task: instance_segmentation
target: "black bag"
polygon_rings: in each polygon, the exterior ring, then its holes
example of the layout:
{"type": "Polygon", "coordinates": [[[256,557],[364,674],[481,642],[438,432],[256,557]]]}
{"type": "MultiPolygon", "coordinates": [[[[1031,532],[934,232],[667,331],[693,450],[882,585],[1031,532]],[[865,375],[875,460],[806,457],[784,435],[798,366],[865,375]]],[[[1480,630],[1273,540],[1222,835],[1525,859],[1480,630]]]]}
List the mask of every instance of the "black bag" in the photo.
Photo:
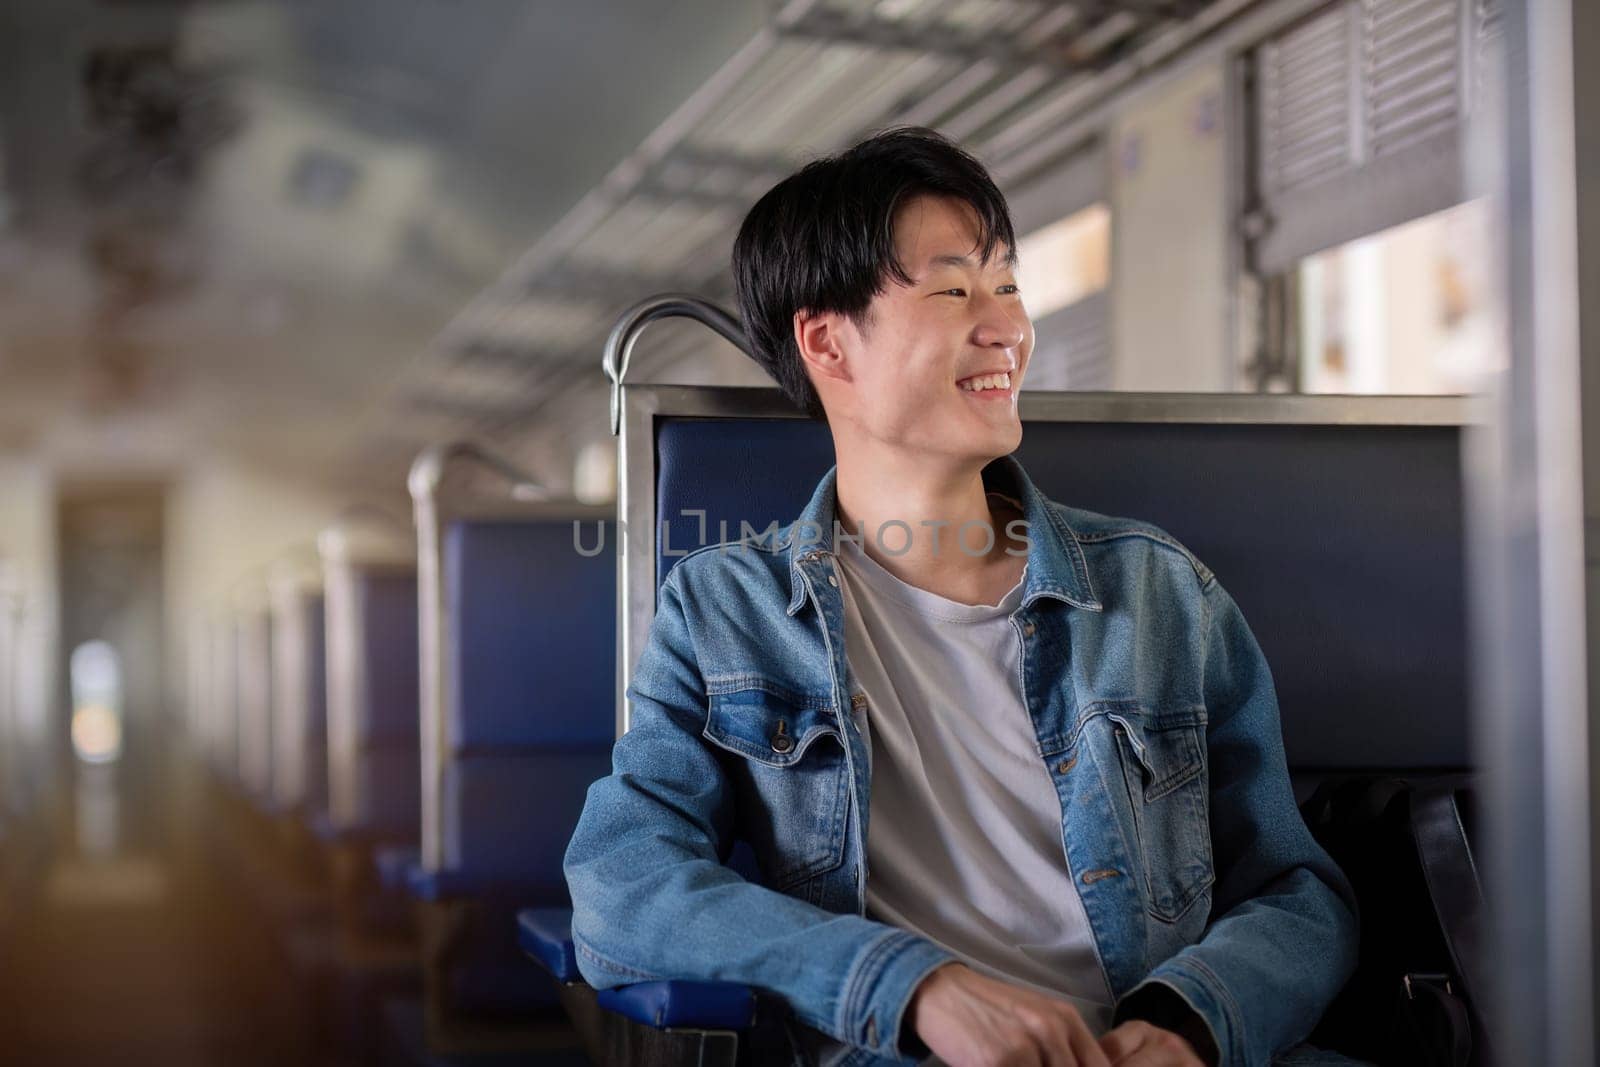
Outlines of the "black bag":
{"type": "Polygon", "coordinates": [[[1452,775],[1433,778],[1361,777],[1325,781],[1300,808],[1309,828],[1351,880],[1362,916],[1358,968],[1311,1036],[1312,1043],[1388,1067],[1481,1067],[1490,1062],[1477,997],[1482,995],[1483,898],[1466,827],[1472,822],[1472,796],[1466,777],[1452,775]]]}

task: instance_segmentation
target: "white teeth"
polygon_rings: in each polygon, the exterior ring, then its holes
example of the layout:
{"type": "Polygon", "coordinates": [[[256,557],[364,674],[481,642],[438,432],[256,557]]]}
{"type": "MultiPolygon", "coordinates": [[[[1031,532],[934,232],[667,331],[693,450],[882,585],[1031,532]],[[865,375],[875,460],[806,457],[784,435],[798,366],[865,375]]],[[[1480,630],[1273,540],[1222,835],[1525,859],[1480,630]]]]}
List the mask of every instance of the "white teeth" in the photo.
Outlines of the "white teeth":
{"type": "Polygon", "coordinates": [[[982,391],[994,389],[1004,389],[1009,390],[1011,383],[1009,372],[995,375],[976,376],[961,383],[961,388],[966,391],[982,391]]]}

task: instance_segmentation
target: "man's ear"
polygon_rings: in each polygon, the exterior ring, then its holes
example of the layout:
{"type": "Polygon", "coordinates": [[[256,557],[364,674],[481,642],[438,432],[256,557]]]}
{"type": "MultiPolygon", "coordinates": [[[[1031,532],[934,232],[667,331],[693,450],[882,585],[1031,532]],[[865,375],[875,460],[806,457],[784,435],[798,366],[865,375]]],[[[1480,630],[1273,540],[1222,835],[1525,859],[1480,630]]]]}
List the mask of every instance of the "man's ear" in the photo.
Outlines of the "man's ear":
{"type": "Polygon", "coordinates": [[[814,381],[820,378],[846,382],[851,380],[848,361],[844,351],[842,334],[843,316],[835,312],[815,313],[801,309],[794,316],[794,335],[803,363],[809,369],[814,381]]]}

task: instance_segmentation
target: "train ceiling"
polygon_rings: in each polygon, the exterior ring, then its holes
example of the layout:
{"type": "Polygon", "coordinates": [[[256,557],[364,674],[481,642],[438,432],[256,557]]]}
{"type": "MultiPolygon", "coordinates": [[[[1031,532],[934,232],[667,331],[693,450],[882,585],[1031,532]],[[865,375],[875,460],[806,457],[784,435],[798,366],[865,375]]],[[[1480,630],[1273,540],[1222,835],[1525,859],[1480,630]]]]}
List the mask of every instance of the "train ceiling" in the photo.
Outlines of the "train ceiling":
{"type": "MultiPolygon", "coordinates": [[[[45,449],[72,465],[174,465],[208,447],[324,479],[396,478],[422,443],[467,434],[502,443],[555,483],[570,475],[571,443],[605,435],[600,345],[617,311],[658,289],[687,289],[727,298],[727,253],[741,213],[767,186],[805,160],[889,123],[934,124],[971,145],[1012,186],[1071,152],[1083,132],[1070,120],[1170,51],[1252,6],[1256,0],[796,0],[683,0],[666,11],[653,0],[581,4],[508,0],[289,0],[267,3],[148,0],[0,0],[0,449],[45,449]]],[[[657,375],[760,381],[758,372],[694,332],[663,328],[645,343],[637,364],[657,375]]]]}

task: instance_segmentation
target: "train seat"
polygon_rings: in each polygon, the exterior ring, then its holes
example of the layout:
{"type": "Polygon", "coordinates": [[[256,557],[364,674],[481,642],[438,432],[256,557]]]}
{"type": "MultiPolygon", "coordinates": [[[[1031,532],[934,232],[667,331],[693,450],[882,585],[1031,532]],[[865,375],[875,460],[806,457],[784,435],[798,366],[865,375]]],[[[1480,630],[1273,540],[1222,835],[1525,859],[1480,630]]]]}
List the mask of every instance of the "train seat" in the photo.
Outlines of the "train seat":
{"type": "Polygon", "coordinates": [[[236,623],[239,779],[248,800],[257,811],[266,812],[272,808],[274,708],[272,660],[272,631],[270,615],[264,606],[254,605],[239,612],[236,623]]]}
{"type": "Polygon", "coordinates": [[[272,579],[272,643],[274,712],[272,797],[276,808],[304,827],[328,809],[327,703],[325,607],[320,575],[290,562],[276,571],[272,579]]]}
{"type": "Polygon", "coordinates": [[[591,782],[609,772],[614,725],[616,563],[610,554],[582,554],[575,548],[575,527],[614,527],[611,510],[524,500],[448,477],[456,465],[496,475],[514,491],[533,484],[503,461],[464,442],[427,449],[413,467],[422,584],[424,805],[421,859],[411,872],[410,887],[422,906],[429,1046],[460,1052],[505,1043],[517,1025],[530,1024],[529,1043],[545,1041],[550,1027],[539,1015],[560,1019],[553,992],[515,947],[515,908],[567,903],[562,857],[591,782]]]}
{"type": "MultiPolygon", "coordinates": [[[[1067,393],[1023,394],[1025,434],[1018,458],[1044,494],[1069,506],[1156,523],[1214,570],[1243,610],[1273,670],[1291,774],[1302,797],[1326,776],[1375,771],[1441,773],[1469,770],[1464,535],[1461,458],[1466,403],[1459,398],[1208,396],[1067,393]]],[[[631,669],[648,634],[656,588],[686,549],[795,517],[832,461],[831,441],[823,424],[801,419],[774,390],[638,386],[622,391],[622,469],[625,518],[623,664],[631,669]]]]}
{"type": "Polygon", "coordinates": [[[400,894],[383,892],[376,864],[377,850],[385,846],[416,846],[420,829],[420,756],[418,720],[417,582],[412,544],[399,528],[348,519],[329,528],[318,539],[323,568],[327,686],[328,817],[316,825],[330,846],[336,897],[344,920],[351,928],[376,933],[399,933],[409,926],[409,905],[400,894]]]}

